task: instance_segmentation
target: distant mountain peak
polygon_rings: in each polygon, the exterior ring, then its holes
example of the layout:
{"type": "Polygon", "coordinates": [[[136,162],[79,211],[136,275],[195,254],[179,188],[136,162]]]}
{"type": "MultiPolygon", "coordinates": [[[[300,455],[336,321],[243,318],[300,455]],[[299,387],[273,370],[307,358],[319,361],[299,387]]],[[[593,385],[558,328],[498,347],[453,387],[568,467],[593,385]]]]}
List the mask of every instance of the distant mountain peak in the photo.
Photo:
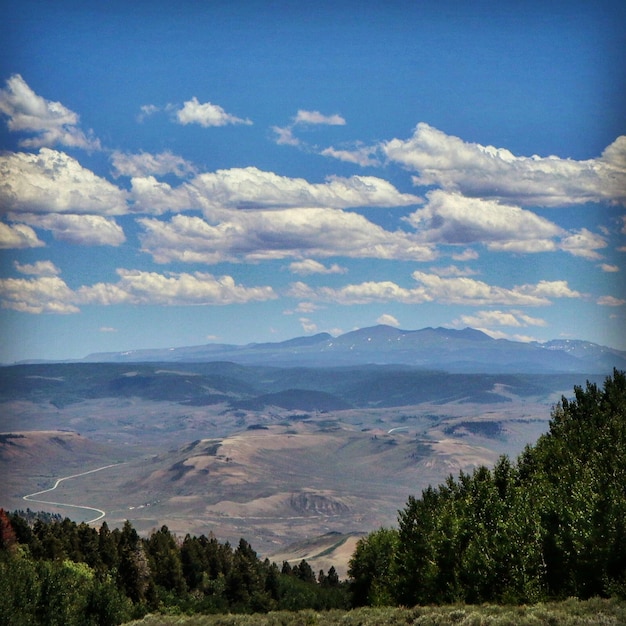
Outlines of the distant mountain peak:
{"type": "Polygon", "coordinates": [[[351,331],[334,337],[327,333],[302,336],[279,342],[253,343],[245,345],[215,344],[167,349],[141,350],[91,355],[84,361],[117,362],[229,362],[244,365],[259,365],[283,367],[313,367],[377,365],[398,365],[452,372],[499,373],[579,372],[589,374],[610,373],[613,368],[626,369],[626,353],[580,340],[556,340],[544,343],[533,342],[527,343],[493,338],[481,331],[469,327],[458,329],[442,327],[406,330],[382,324],[351,331]]]}

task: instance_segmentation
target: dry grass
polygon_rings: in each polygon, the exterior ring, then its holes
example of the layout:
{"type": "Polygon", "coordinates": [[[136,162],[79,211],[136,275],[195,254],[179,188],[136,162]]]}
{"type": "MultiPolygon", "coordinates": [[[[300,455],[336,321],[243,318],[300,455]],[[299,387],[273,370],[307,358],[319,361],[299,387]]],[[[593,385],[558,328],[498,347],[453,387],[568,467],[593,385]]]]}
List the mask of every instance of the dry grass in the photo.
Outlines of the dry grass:
{"type": "Polygon", "coordinates": [[[545,603],[529,606],[497,606],[493,605],[398,608],[364,608],[347,611],[316,612],[311,610],[296,612],[271,612],[267,614],[239,615],[175,616],[151,615],[130,624],[134,626],[411,626],[606,626],[619,626],[626,623],[626,603],[613,600],[592,599],[587,601],[571,599],[561,602],[545,603]]]}

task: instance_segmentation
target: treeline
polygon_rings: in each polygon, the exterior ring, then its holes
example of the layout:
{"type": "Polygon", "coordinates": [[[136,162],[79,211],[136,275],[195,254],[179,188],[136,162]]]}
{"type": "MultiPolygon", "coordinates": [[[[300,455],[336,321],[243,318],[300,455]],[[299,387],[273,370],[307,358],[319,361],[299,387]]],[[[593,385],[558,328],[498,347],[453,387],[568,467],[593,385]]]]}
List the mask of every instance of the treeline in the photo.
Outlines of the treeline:
{"type": "Polygon", "coordinates": [[[573,597],[626,597],[626,375],[615,370],[611,379],[607,378],[602,389],[588,382],[586,388],[575,387],[575,399],[563,401],[553,409],[549,430],[532,446],[527,446],[515,464],[503,456],[493,469],[482,467],[422,492],[421,498],[410,497],[405,508],[399,512],[397,529],[381,529],[360,540],[350,563],[352,599],[355,605],[474,603],[490,602],[519,604],[573,597]]]}
{"type": "Polygon", "coordinates": [[[346,608],[348,603],[347,584],[340,581],[334,568],[315,574],[305,559],[293,566],[286,562],[280,567],[266,559],[261,561],[248,542],[242,538],[234,549],[229,543],[221,543],[213,536],[186,536],[181,541],[164,526],[146,538],[141,538],[128,521],[119,529],[110,530],[105,522],[99,529],[66,519],[20,512],[6,513],[0,509],[0,623],[15,626],[39,624],[68,626],[113,625],[154,612],[175,613],[246,613],[285,610],[346,608]]]}

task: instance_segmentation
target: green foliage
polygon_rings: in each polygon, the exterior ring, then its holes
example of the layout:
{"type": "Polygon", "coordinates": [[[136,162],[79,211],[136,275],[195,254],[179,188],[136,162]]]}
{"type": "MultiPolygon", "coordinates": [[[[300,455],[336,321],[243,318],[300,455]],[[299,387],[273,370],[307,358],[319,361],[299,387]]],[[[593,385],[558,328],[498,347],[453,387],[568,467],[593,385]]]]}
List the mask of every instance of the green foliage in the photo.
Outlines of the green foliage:
{"type": "Polygon", "coordinates": [[[281,572],[276,564],[260,560],[248,542],[242,539],[234,550],[228,543],[222,544],[213,537],[187,535],[181,543],[165,526],[142,539],[128,521],[119,529],[110,530],[105,522],[98,531],[86,524],[42,516],[27,516],[32,525],[19,513],[7,514],[0,509],[0,624],[25,625],[114,625],[156,611],[167,614],[198,613],[264,613],[281,609],[298,610],[307,609],[324,610],[347,607],[347,592],[333,568],[326,574],[321,571],[319,583],[306,560],[281,572]]]}
{"type": "Polygon", "coordinates": [[[420,499],[411,496],[398,518],[399,531],[377,531],[360,541],[350,564],[352,598],[355,605],[401,604],[509,602],[526,603],[566,597],[626,596],[626,376],[618,371],[605,381],[603,390],[588,382],[586,390],[576,386],[574,400],[564,398],[553,411],[549,431],[532,446],[528,446],[515,465],[503,456],[492,470],[481,466],[471,474],[461,473],[456,481],[452,476],[441,486],[424,490],[420,499]]]}

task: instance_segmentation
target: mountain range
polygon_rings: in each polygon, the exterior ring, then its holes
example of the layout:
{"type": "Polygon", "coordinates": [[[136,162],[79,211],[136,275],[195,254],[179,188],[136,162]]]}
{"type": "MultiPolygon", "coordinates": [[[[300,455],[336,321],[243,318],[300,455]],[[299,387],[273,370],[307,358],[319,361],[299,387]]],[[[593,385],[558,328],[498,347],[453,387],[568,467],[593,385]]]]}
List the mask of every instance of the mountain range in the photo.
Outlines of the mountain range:
{"type": "Polygon", "coordinates": [[[478,330],[467,328],[460,330],[444,328],[426,328],[418,330],[402,330],[384,324],[353,331],[334,337],[327,333],[294,338],[286,341],[273,343],[252,343],[244,345],[217,344],[161,349],[145,349],[91,354],[84,358],[84,362],[196,362],[227,361],[244,365],[260,365],[282,367],[327,367],[367,365],[404,365],[426,369],[436,369],[454,373],[611,373],[613,368],[626,369],[626,352],[580,340],[553,340],[546,343],[531,342],[527,343],[493,338],[478,330]]]}

